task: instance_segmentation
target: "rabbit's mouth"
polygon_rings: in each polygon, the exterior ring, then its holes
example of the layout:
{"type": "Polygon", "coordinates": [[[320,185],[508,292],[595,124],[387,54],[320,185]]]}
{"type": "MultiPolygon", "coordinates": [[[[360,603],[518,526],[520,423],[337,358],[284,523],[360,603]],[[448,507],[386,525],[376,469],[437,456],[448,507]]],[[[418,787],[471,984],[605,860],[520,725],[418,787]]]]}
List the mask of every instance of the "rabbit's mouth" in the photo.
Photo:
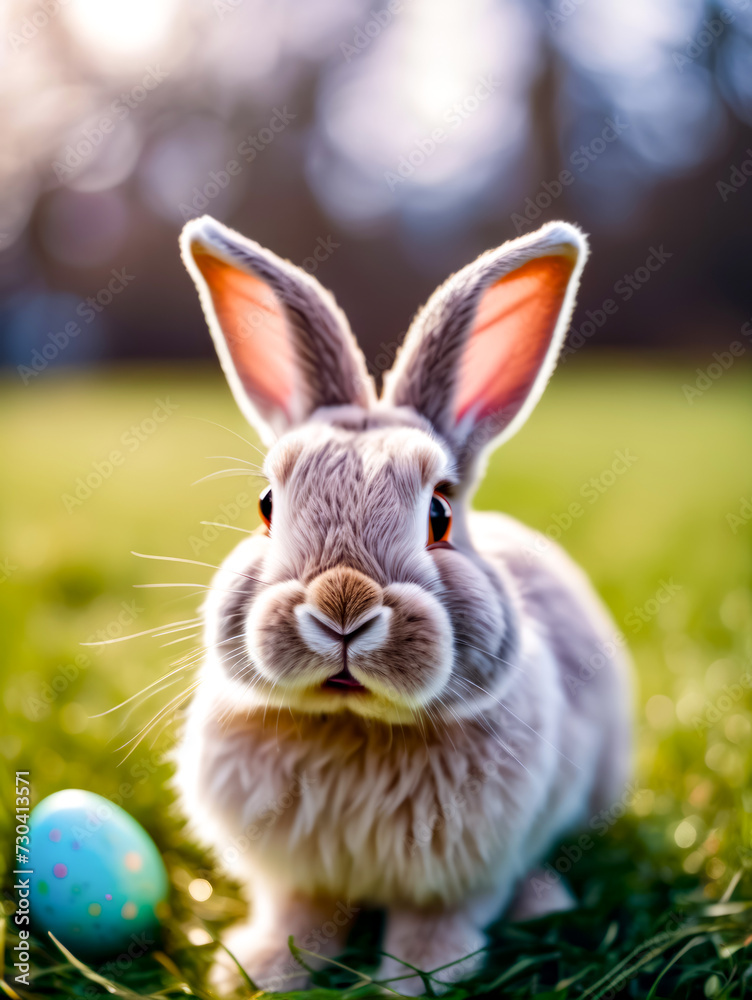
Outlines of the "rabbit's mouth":
{"type": "Polygon", "coordinates": [[[367,691],[367,688],[361,683],[350,673],[349,669],[345,666],[339,673],[327,679],[321,687],[325,690],[336,690],[344,693],[348,693],[360,691],[367,691]]]}

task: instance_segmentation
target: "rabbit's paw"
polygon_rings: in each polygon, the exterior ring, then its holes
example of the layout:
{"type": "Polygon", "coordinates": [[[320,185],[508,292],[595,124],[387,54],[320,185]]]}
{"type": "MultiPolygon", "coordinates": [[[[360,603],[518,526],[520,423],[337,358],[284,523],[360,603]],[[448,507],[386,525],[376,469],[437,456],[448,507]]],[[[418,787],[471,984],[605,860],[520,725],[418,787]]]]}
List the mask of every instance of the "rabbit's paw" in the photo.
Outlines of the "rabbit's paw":
{"type": "Polygon", "coordinates": [[[576,909],[577,901],[565,880],[560,876],[553,880],[548,871],[538,868],[532,870],[519,884],[507,917],[508,921],[519,922],[536,919],[555,913],[576,909]]]}
{"type": "Polygon", "coordinates": [[[231,992],[244,984],[245,980],[237,963],[243,968],[256,987],[271,992],[278,992],[305,989],[309,984],[309,975],[295,959],[289,949],[287,937],[280,936],[276,942],[251,924],[244,924],[229,931],[223,939],[224,948],[218,949],[210,977],[211,986],[222,996],[231,992]]]}
{"type": "Polygon", "coordinates": [[[218,951],[211,977],[212,986],[221,994],[242,985],[243,979],[238,963],[257,987],[269,992],[282,992],[304,989],[309,985],[309,974],[294,957],[288,943],[291,937],[297,945],[306,951],[305,964],[315,968],[323,964],[323,959],[339,953],[343,948],[349,928],[357,911],[356,907],[324,900],[314,901],[298,895],[290,896],[270,888],[265,892],[256,892],[254,904],[258,917],[231,929],[223,939],[224,948],[218,951]]]}
{"type": "Polygon", "coordinates": [[[391,911],[388,919],[383,949],[390,957],[385,958],[376,976],[379,981],[390,980],[388,987],[405,996],[421,996],[427,991],[423,978],[413,972],[410,966],[429,974],[434,993],[444,992],[451,983],[467,978],[480,968],[484,960],[481,950],[487,943],[485,936],[464,910],[440,913],[424,913],[413,911],[391,911]]]}

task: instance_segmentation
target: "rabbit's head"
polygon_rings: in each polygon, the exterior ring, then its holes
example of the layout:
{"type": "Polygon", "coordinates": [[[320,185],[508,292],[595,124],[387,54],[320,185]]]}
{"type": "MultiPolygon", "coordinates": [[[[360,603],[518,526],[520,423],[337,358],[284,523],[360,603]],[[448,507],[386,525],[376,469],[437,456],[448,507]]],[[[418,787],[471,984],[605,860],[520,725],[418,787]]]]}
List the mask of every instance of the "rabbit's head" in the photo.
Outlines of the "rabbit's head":
{"type": "Polygon", "coordinates": [[[502,581],[470,543],[465,508],[484,453],[519,429],[544,390],[566,332],[587,247],[581,232],[566,223],[554,223],[484,254],[441,286],[415,318],[379,399],[346,320],[332,298],[310,275],[206,216],[188,223],[182,235],[182,255],[197,287],[222,366],[240,408],[268,447],[264,470],[269,483],[260,500],[265,527],[239,545],[218,572],[205,607],[208,647],[217,673],[238,705],[281,706],[308,713],[349,712],[398,723],[465,715],[501,689],[515,658],[518,615],[502,581]]]}

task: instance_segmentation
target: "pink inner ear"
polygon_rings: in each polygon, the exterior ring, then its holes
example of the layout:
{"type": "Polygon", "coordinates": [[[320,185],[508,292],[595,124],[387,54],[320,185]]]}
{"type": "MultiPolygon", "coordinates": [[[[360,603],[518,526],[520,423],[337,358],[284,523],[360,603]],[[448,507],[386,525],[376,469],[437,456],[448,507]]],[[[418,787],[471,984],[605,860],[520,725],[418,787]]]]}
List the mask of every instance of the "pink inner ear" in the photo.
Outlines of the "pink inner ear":
{"type": "Polygon", "coordinates": [[[294,363],[293,350],[284,310],[277,297],[265,282],[211,255],[200,245],[194,245],[192,249],[195,262],[207,283],[220,327],[240,380],[261,411],[280,409],[289,417],[289,404],[294,388],[294,363]]]}
{"type": "Polygon", "coordinates": [[[556,255],[532,260],[497,281],[482,296],[463,358],[455,404],[456,420],[471,411],[476,422],[489,415],[503,413],[505,423],[512,419],[522,406],[533,384],[548,351],[575,261],[568,256],[556,255]]]}

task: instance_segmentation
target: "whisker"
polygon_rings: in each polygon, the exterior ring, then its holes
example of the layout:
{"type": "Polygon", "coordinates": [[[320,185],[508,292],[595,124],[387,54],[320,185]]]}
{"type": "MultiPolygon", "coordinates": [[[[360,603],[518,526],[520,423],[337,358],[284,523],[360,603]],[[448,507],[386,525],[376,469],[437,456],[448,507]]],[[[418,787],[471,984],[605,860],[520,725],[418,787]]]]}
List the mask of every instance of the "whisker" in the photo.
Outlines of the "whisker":
{"type": "Polygon", "coordinates": [[[216,479],[230,478],[242,476],[253,479],[267,479],[262,473],[257,473],[253,472],[247,468],[243,469],[232,469],[232,468],[210,473],[198,479],[191,484],[194,486],[204,482],[216,479]]]}
{"type": "Polygon", "coordinates": [[[290,715],[292,723],[295,728],[299,740],[303,739],[302,738],[302,734],[296,718],[292,710],[292,707],[288,705],[288,711],[290,715]]]}
{"type": "Polygon", "coordinates": [[[579,766],[553,744],[548,741],[543,735],[531,726],[500,700],[495,697],[488,691],[481,686],[466,678],[458,678],[466,683],[471,684],[493,700],[515,718],[519,722],[536,735],[548,746],[553,749],[564,759],[579,771],[583,770],[579,766]]]}
{"type": "MultiPolygon", "coordinates": [[[[481,714],[479,710],[471,706],[472,716],[478,724],[502,746],[511,757],[525,770],[530,773],[523,763],[514,754],[511,749],[501,738],[497,732],[489,728],[487,724],[487,719],[481,714]]],[[[466,683],[474,683],[462,678],[456,678],[456,680],[466,683]]],[[[531,730],[535,733],[540,736],[535,730],[531,730]]],[[[524,719],[519,721],[524,723],[524,719]]],[[[557,749],[552,746],[555,751],[557,749]]]]}
{"type": "MultiPolygon", "coordinates": [[[[166,556],[154,554],[148,554],[132,551],[131,554],[137,557],[150,560],[174,562],[187,564],[219,570],[223,568],[218,565],[182,557],[166,556]]],[[[264,581],[239,571],[231,570],[225,567],[224,570],[233,574],[261,585],[266,585],[264,581]]]]}
{"type": "Polygon", "coordinates": [[[128,723],[135,711],[141,707],[150,698],[166,690],[184,678],[176,676],[151,692],[146,697],[142,697],[138,700],[134,702],[125,714],[115,732],[116,735],[122,733],[126,728],[128,723]]]}
{"type": "MultiPolygon", "coordinates": [[[[237,705],[229,703],[217,721],[220,725],[230,718],[233,713],[237,710],[237,705]]],[[[250,696],[262,685],[264,679],[258,676],[253,678],[247,686],[246,694],[250,696]]],[[[259,707],[250,701],[246,709],[245,718],[248,720],[252,711],[259,707]]],[[[271,689],[268,696],[271,697],[271,689]]]]}
{"type": "Polygon", "coordinates": [[[492,658],[513,669],[515,669],[524,674],[527,672],[517,665],[499,656],[481,648],[473,645],[465,640],[455,637],[455,642],[465,645],[483,654],[492,658]]]}
{"type": "Polygon", "coordinates": [[[182,664],[145,687],[138,692],[123,701],[117,705],[101,713],[94,715],[88,717],[91,719],[100,718],[113,712],[123,707],[168,678],[178,673],[186,668],[187,664],[182,664]]]}
{"type": "Polygon", "coordinates": [[[153,749],[157,741],[165,730],[175,719],[178,713],[182,708],[185,701],[189,699],[195,692],[197,686],[185,692],[185,697],[174,706],[171,711],[171,716],[169,713],[157,721],[157,729],[149,745],[150,749],[153,749]]]}
{"type": "Polygon", "coordinates": [[[164,625],[159,626],[126,636],[111,638],[111,639],[79,643],[83,646],[98,646],[120,642],[147,635],[164,635],[170,632],[181,631],[195,626],[201,619],[197,617],[192,619],[188,619],[171,623],[176,628],[169,628],[164,625]]]}
{"type": "Polygon", "coordinates": [[[237,432],[228,427],[217,422],[206,418],[191,415],[187,415],[189,419],[195,419],[206,423],[211,424],[224,430],[235,436],[261,455],[263,459],[265,456],[263,452],[255,445],[247,439],[237,432]]]}
{"type": "Polygon", "coordinates": [[[200,631],[188,635],[179,637],[159,645],[163,648],[182,642],[199,637],[202,633],[200,631]]]}
{"type": "MultiPolygon", "coordinates": [[[[203,595],[205,596],[207,592],[214,591],[235,594],[241,593],[238,591],[233,590],[227,591],[219,591],[218,588],[214,588],[210,586],[195,584],[191,586],[197,586],[201,588],[199,590],[195,590],[189,593],[183,594],[176,597],[163,603],[164,608],[184,600],[203,595]]],[[[138,587],[140,585],[133,585],[134,587],[138,587]]]]}
{"type": "Polygon", "coordinates": [[[270,685],[266,703],[264,709],[262,721],[262,728],[265,727],[265,721],[268,708],[272,693],[273,693],[273,685],[270,685]]]}
{"type": "Polygon", "coordinates": [[[172,711],[176,710],[179,706],[199,685],[200,681],[196,680],[185,689],[172,699],[153,717],[151,721],[140,730],[136,735],[116,749],[121,751],[133,743],[131,749],[120,764],[122,764],[138,746],[140,743],[158,723],[172,711]]]}
{"type": "MultiPolygon", "coordinates": [[[[437,700],[441,705],[451,713],[457,722],[461,725],[461,721],[448,704],[440,697],[437,700]]],[[[447,727],[445,730],[447,737],[451,743],[454,750],[456,751],[456,746],[447,727]]]]}
{"type": "Polygon", "coordinates": [[[175,562],[201,566],[214,569],[219,569],[218,565],[186,558],[182,557],[168,556],[153,554],[146,554],[131,550],[130,554],[137,557],[151,560],[175,562]]]}
{"type": "Polygon", "coordinates": [[[284,707],[281,702],[278,708],[278,712],[275,729],[275,741],[279,746],[279,722],[282,708],[284,707]]]}
{"type": "Polygon", "coordinates": [[[237,531],[248,534],[254,534],[253,530],[219,522],[209,521],[200,521],[199,523],[203,525],[210,525],[237,531]]]}
{"type": "Polygon", "coordinates": [[[486,725],[482,716],[478,713],[474,712],[474,717],[478,723],[498,745],[502,747],[517,764],[528,774],[532,776],[530,771],[520,759],[516,756],[508,745],[502,740],[500,736],[486,725]]]}
{"type": "Polygon", "coordinates": [[[101,715],[108,714],[128,704],[146,693],[157,685],[179,673],[195,666],[202,658],[206,652],[202,645],[187,651],[169,665],[173,668],[124,701],[105,712],[101,715]]]}
{"type": "MultiPolygon", "coordinates": [[[[510,748],[501,738],[498,733],[489,728],[486,720],[476,709],[471,706],[472,717],[512,758],[530,775],[529,769],[515,755],[510,748]]],[[[454,715],[460,725],[462,724],[462,720],[458,718],[449,705],[444,703],[440,697],[438,701],[444,704],[447,709],[454,715]]],[[[459,678],[454,679],[462,681],[465,679],[459,678]]]]}
{"type": "MultiPolygon", "coordinates": [[[[417,722],[426,749],[428,752],[428,745],[425,731],[425,727],[422,720],[419,721],[419,717],[412,708],[410,709],[411,719],[415,722],[417,722]]],[[[407,741],[403,722],[400,719],[399,724],[405,750],[407,753],[407,741]]],[[[394,726],[390,724],[390,739],[389,748],[390,750],[394,740],[394,726]]]]}
{"type": "Polygon", "coordinates": [[[246,459],[236,456],[228,455],[210,455],[205,457],[208,459],[225,459],[239,462],[250,467],[263,475],[263,473],[260,467],[250,462],[246,459]]]}
{"type": "Polygon", "coordinates": [[[184,663],[189,660],[194,656],[195,651],[188,651],[172,662],[172,666],[177,666],[184,663]]]}

